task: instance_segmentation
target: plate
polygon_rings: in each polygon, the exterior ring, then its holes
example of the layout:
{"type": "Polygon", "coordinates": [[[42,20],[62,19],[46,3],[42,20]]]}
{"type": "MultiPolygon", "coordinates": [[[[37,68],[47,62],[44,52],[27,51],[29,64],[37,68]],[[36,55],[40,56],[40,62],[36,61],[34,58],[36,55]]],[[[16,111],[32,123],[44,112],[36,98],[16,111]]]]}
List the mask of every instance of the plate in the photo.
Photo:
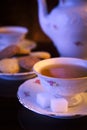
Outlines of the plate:
{"type": "Polygon", "coordinates": [[[82,101],[79,105],[73,107],[69,107],[68,110],[68,112],[62,113],[58,113],[52,112],[50,108],[45,108],[45,109],[40,107],[37,103],[36,101],[36,97],[37,93],[42,92],[44,92],[44,88],[41,86],[40,81],[38,77],[35,77],[35,78],[25,81],[24,83],[19,86],[17,94],[18,99],[21,104],[25,107],[32,111],[42,115],[49,116],[55,118],[71,118],[75,117],[74,118],[87,115],[87,93],[85,92],[86,93],[81,93],[82,101]]]}
{"type": "MultiPolygon", "coordinates": [[[[7,73],[0,73],[0,78],[10,80],[22,80],[29,79],[35,77],[35,74],[32,72],[25,72],[21,73],[17,73],[13,74],[7,73]]],[[[25,39],[21,40],[18,44],[18,45],[23,47],[23,48],[32,50],[33,49],[36,47],[36,43],[32,40],[25,39]]]]}
{"type": "MultiPolygon", "coordinates": [[[[12,73],[0,73],[0,78],[8,80],[25,80],[30,79],[36,77],[36,74],[32,71],[30,72],[25,72],[10,74],[12,73]]],[[[37,56],[38,58],[47,59],[51,57],[51,54],[48,52],[42,51],[38,51],[36,52],[31,52],[30,55],[33,56],[37,56]]]]}
{"type": "Polygon", "coordinates": [[[0,78],[8,80],[26,80],[36,77],[36,74],[33,72],[24,72],[22,73],[17,73],[13,74],[5,73],[0,73],[0,78]]]}

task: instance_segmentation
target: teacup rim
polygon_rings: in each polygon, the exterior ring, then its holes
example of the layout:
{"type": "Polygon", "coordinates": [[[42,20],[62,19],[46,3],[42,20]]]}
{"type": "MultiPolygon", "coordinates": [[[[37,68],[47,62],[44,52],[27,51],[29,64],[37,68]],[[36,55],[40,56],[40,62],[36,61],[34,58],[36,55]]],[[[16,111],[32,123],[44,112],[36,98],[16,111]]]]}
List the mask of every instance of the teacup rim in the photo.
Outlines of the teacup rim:
{"type": "Polygon", "coordinates": [[[0,33],[5,30],[8,30],[16,32],[26,33],[30,30],[26,27],[24,26],[1,26],[0,29],[0,33]]]}
{"type": "Polygon", "coordinates": [[[37,75],[38,77],[38,75],[45,78],[48,78],[56,80],[56,79],[63,80],[70,80],[68,81],[73,80],[71,81],[75,80],[73,81],[77,80],[81,80],[85,79],[83,80],[87,79],[87,76],[74,78],[60,78],[52,77],[44,75],[43,75],[39,72],[35,70],[36,65],[38,65],[38,63],[51,60],[52,59],[56,59],[54,60],[59,59],[63,59],[61,60],[65,59],[64,60],[68,59],[69,60],[70,59],[83,61],[85,64],[85,61],[87,65],[87,61],[83,59],[79,58],[69,57],[55,57],[53,58],[45,59],[37,62],[37,63],[34,64],[33,69],[33,70],[37,75]]]}

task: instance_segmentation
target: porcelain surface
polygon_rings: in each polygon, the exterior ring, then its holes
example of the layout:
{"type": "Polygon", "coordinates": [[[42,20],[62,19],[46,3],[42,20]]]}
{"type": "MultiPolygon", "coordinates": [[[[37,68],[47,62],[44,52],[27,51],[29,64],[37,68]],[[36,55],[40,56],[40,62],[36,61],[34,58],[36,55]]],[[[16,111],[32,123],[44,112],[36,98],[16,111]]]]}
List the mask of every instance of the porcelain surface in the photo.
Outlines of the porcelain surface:
{"type": "Polygon", "coordinates": [[[58,113],[52,112],[50,108],[48,108],[44,109],[39,106],[36,101],[36,97],[37,93],[42,92],[44,92],[44,90],[40,83],[40,81],[38,77],[31,79],[26,81],[22,84],[19,87],[17,92],[17,96],[19,101],[23,106],[36,113],[39,114],[52,117],[55,118],[73,118],[87,115],[87,94],[86,92],[81,94],[82,101],[79,105],[72,107],[71,106],[68,110],[68,112],[62,113],[58,113]]]}
{"type": "Polygon", "coordinates": [[[52,40],[54,45],[57,49],[60,54],[60,56],[69,57],[73,57],[86,58],[87,56],[87,35],[86,37],[87,31],[87,1],[85,0],[60,0],[58,5],[52,9],[50,13],[48,13],[46,2],[46,0],[38,0],[38,8],[39,22],[42,29],[45,34],[52,40]]]}

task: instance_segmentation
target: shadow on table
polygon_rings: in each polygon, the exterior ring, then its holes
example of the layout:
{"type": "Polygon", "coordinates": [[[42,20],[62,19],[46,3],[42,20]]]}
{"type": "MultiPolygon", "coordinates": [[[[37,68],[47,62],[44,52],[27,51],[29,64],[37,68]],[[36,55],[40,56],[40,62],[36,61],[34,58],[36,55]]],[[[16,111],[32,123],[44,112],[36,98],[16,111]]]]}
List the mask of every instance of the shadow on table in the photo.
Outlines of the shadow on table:
{"type": "Polygon", "coordinates": [[[17,80],[19,81],[12,80],[8,80],[0,79],[0,96],[3,97],[16,97],[17,92],[18,88],[25,80],[19,80],[21,81],[17,80]]]}
{"type": "Polygon", "coordinates": [[[87,116],[77,118],[65,119],[60,119],[60,118],[58,119],[42,115],[35,113],[27,109],[28,108],[21,107],[18,114],[18,119],[21,126],[24,130],[35,129],[39,129],[44,130],[42,129],[47,130],[59,130],[57,129],[64,130],[72,130],[76,129],[74,130],[78,129],[80,130],[87,129],[87,116]]]}

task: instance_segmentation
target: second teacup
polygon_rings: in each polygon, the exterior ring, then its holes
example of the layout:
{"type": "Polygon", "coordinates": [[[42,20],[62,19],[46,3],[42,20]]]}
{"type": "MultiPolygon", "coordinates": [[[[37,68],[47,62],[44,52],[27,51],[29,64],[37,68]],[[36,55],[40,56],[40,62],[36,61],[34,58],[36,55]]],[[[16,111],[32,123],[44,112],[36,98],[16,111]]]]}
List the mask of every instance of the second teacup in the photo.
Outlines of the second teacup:
{"type": "Polygon", "coordinates": [[[3,26],[5,27],[0,27],[0,50],[1,50],[8,46],[13,44],[17,44],[20,40],[24,39],[27,33],[28,33],[28,29],[26,27],[18,26],[3,26]]]}

